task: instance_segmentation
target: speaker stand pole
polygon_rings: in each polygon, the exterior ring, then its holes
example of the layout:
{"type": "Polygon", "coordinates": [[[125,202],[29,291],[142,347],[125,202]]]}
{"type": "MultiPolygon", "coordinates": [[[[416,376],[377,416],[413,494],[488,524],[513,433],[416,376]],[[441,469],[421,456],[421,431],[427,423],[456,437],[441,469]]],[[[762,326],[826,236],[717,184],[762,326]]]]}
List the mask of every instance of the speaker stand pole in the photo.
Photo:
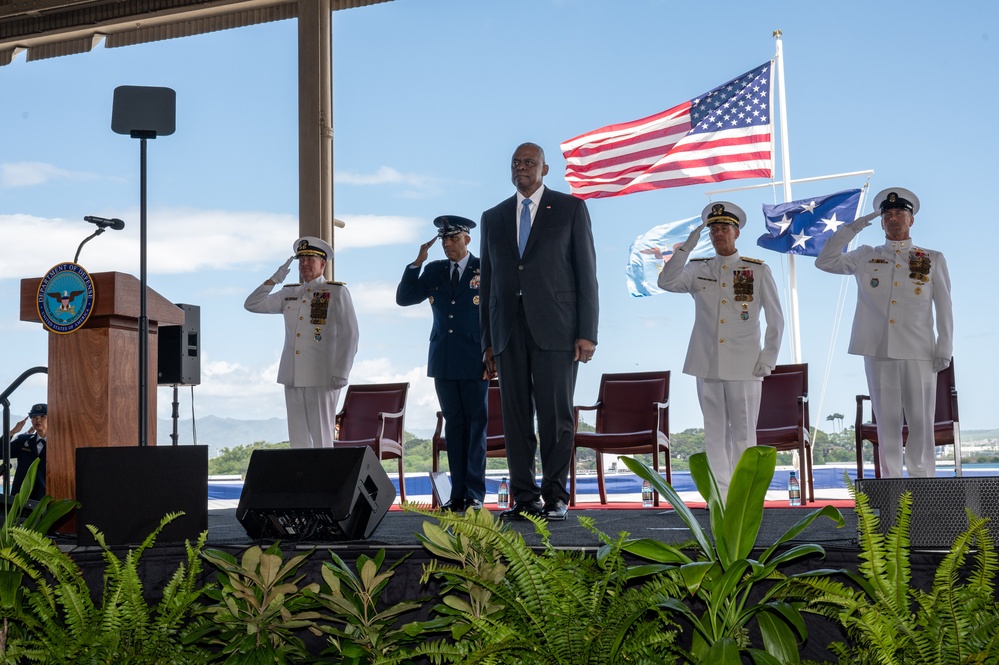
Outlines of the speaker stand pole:
{"type": "Polygon", "coordinates": [[[143,132],[137,131],[132,133],[132,138],[140,138],[140,315],[138,324],[139,328],[138,391],[138,446],[148,446],[148,345],[149,323],[147,313],[147,234],[147,186],[146,177],[147,137],[155,138],[155,132],[143,132]]]}
{"type": "Polygon", "coordinates": [[[173,388],[172,417],[172,429],[171,440],[173,446],[177,446],[179,438],[178,431],[179,408],[178,391],[178,385],[174,383],[173,388]]]}

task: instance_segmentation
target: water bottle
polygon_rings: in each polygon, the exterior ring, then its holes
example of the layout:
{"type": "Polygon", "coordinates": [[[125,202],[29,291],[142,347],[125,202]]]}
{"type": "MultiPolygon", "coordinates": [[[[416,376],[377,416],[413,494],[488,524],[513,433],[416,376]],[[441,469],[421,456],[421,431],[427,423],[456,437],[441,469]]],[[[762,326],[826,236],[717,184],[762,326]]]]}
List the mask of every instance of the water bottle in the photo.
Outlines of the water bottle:
{"type": "Polygon", "coordinates": [[[654,498],[652,485],[648,480],[644,480],[642,487],[642,504],[643,508],[649,508],[654,506],[654,498]]]}
{"type": "Polygon", "coordinates": [[[502,510],[505,510],[509,508],[509,487],[507,478],[504,477],[499,486],[497,498],[497,507],[502,510]]]}
{"type": "Polygon", "coordinates": [[[800,488],[798,480],[794,471],[791,471],[788,483],[789,506],[801,506],[800,495],[800,488]]]}

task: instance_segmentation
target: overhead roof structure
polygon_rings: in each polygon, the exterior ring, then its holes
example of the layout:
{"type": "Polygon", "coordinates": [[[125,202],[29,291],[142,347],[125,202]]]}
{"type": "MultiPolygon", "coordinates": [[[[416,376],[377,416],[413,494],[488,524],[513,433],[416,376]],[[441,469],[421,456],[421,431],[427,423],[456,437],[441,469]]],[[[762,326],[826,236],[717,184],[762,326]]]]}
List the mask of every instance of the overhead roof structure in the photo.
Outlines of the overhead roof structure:
{"type": "MultiPolygon", "coordinates": [[[[298,17],[301,3],[297,0],[4,0],[0,5],[0,65],[8,65],[24,50],[27,62],[60,56],[89,52],[103,40],[107,48],[114,48],[206,33],[298,17]]],[[[329,0],[332,11],[378,4],[388,0],[329,0]]]]}
{"type": "MultiPolygon", "coordinates": [[[[115,48],[202,34],[292,18],[298,18],[299,118],[299,234],[321,237],[333,246],[332,127],[332,83],[331,12],[379,4],[390,0],[0,0],[0,66],[9,65],[22,52],[26,52],[26,62],[89,52],[103,41],[106,47],[115,48]]],[[[327,264],[328,277],[333,275],[333,260],[327,264]]]]}

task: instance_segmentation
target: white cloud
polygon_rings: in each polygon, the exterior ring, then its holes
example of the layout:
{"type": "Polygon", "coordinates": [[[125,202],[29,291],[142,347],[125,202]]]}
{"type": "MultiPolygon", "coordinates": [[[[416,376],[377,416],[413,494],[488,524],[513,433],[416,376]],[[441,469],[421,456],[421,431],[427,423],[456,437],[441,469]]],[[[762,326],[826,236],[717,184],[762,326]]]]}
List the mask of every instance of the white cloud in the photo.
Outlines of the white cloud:
{"type": "Polygon", "coordinates": [[[10,162],[0,164],[0,187],[9,188],[27,187],[42,185],[55,180],[67,180],[76,181],[95,180],[98,176],[92,173],[70,171],[59,168],[53,165],[39,162],[10,162]]]}
{"type": "MultiPolygon", "coordinates": [[[[294,215],[251,211],[204,210],[180,208],[151,210],[147,215],[147,273],[163,275],[201,272],[206,269],[225,270],[261,265],[276,267],[292,253],[298,230],[298,220],[294,215]]],[[[0,257],[0,275],[39,275],[52,266],[75,257],[81,242],[97,229],[81,220],[39,217],[21,214],[0,215],[0,226],[7,249],[0,257]]],[[[119,231],[108,231],[86,243],[80,251],[80,262],[91,272],[114,271],[138,274],[140,259],[140,227],[138,211],[102,211],[104,215],[125,220],[125,228],[119,231]]],[[[335,245],[337,251],[413,243],[426,228],[425,219],[396,216],[360,215],[343,217],[348,227],[336,230],[335,245]]]]}
{"type": "Polygon", "coordinates": [[[385,314],[412,319],[432,319],[432,313],[429,305],[406,307],[401,307],[396,304],[395,296],[397,284],[386,282],[363,282],[365,283],[348,284],[356,313],[360,315],[380,315],[385,314]]]}

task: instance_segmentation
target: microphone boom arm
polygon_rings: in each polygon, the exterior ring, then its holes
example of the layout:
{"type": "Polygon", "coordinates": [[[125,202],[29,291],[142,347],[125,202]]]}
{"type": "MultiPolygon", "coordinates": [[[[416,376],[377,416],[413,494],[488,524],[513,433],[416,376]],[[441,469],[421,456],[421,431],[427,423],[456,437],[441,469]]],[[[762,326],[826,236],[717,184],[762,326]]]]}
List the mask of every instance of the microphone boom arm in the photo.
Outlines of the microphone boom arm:
{"type": "Polygon", "coordinates": [[[96,231],[92,234],[83,240],[78,247],[76,254],[74,258],[74,263],[78,263],[79,256],[84,244],[85,244],[92,239],[106,231],[106,227],[98,227],[96,231]]]}

